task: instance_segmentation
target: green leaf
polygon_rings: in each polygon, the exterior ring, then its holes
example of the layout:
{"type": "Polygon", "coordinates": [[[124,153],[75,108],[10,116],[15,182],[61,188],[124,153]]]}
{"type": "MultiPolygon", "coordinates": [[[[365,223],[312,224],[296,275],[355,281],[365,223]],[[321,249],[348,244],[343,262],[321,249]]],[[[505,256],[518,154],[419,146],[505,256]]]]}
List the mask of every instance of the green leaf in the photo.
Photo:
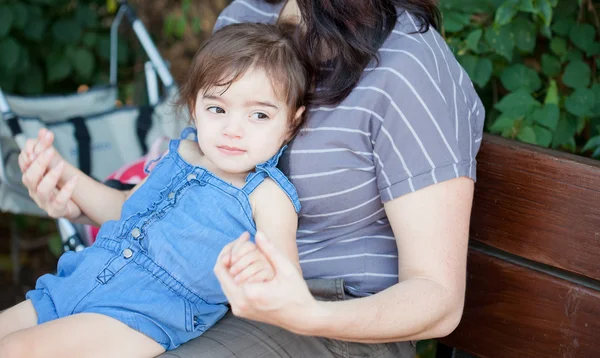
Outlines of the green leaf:
{"type": "Polygon", "coordinates": [[[75,10],[74,16],[76,21],[80,27],[85,28],[94,28],[98,26],[98,16],[95,11],[93,11],[90,7],[83,5],[79,5],[75,10]]]}
{"type": "Polygon", "coordinates": [[[520,17],[512,22],[512,32],[514,36],[516,47],[520,50],[527,53],[531,53],[535,49],[536,43],[536,27],[534,23],[521,17],[520,17]]]}
{"type": "Polygon", "coordinates": [[[98,38],[96,48],[96,52],[99,57],[109,61],[110,58],[110,54],[111,50],[110,45],[110,37],[106,35],[100,34],[102,35],[98,35],[98,38]]]}
{"type": "Polygon", "coordinates": [[[579,117],[586,116],[590,115],[593,108],[595,104],[595,97],[594,93],[591,89],[585,88],[578,88],[570,95],[569,95],[565,101],[565,107],[569,113],[579,117]]]}
{"type": "MultiPolygon", "coordinates": [[[[593,109],[592,110],[592,115],[600,117],[600,83],[597,83],[592,86],[591,90],[593,91],[595,99],[595,104],[593,109]]],[[[600,128],[597,129],[600,131],[600,128]]]]}
{"type": "Polygon", "coordinates": [[[183,0],[182,3],[182,12],[185,14],[187,14],[189,10],[191,4],[191,0],[183,0]]]}
{"type": "Polygon", "coordinates": [[[466,38],[466,47],[476,53],[478,52],[478,45],[483,33],[484,32],[480,29],[476,29],[468,34],[466,38]]]}
{"type": "Polygon", "coordinates": [[[600,55],[600,42],[595,42],[591,44],[589,50],[585,53],[590,57],[592,57],[596,55],[600,55]]]}
{"type": "Polygon", "coordinates": [[[450,11],[444,13],[443,20],[444,28],[448,33],[458,32],[465,28],[470,22],[471,15],[456,11],[450,11]]]}
{"type": "Polygon", "coordinates": [[[559,106],[558,89],[557,82],[551,78],[550,82],[544,102],[544,104],[552,104],[556,106],[559,106]]]}
{"type": "Polygon", "coordinates": [[[537,144],[544,147],[549,147],[552,142],[553,134],[551,131],[543,127],[539,126],[535,125],[537,126],[533,126],[533,131],[534,131],[537,144]]]}
{"type": "Polygon", "coordinates": [[[557,128],[554,133],[552,145],[553,148],[557,148],[561,146],[566,144],[572,140],[576,132],[576,126],[577,124],[575,120],[572,120],[566,113],[561,116],[557,128]]]}
{"type": "Polygon", "coordinates": [[[566,59],[569,61],[578,61],[576,60],[582,61],[584,56],[584,54],[580,50],[576,48],[572,48],[568,53],[566,59]]]}
{"type": "Polygon", "coordinates": [[[513,92],[521,88],[527,89],[530,92],[534,92],[540,89],[542,85],[541,81],[536,71],[522,64],[516,64],[506,68],[502,73],[501,77],[501,81],[504,87],[509,91],[513,92]]]}
{"type": "Polygon", "coordinates": [[[494,21],[496,26],[500,27],[510,23],[515,16],[519,10],[519,0],[508,0],[501,5],[496,12],[494,21]]]}
{"type": "Polygon", "coordinates": [[[7,35],[11,28],[13,21],[14,16],[13,15],[11,10],[9,6],[3,4],[1,5],[0,6],[0,38],[1,38],[7,35]]]}
{"type": "Polygon", "coordinates": [[[4,91],[9,92],[13,92],[14,90],[14,85],[16,81],[16,75],[10,71],[6,71],[1,68],[0,69],[0,88],[4,91]]]}
{"type": "Polygon", "coordinates": [[[13,17],[13,26],[18,29],[23,30],[27,22],[28,16],[28,11],[27,6],[20,2],[17,2],[10,5],[11,6],[11,10],[13,17]]]}
{"type": "Polygon", "coordinates": [[[497,103],[494,106],[494,108],[498,109],[500,112],[516,116],[520,116],[524,117],[530,113],[535,109],[541,107],[541,105],[538,101],[534,99],[528,91],[523,89],[520,89],[505,96],[497,103]]]}
{"type": "Polygon", "coordinates": [[[174,33],[175,37],[180,38],[182,38],[185,32],[186,24],[186,19],[182,16],[176,20],[174,28],[174,33]]]}
{"type": "Polygon", "coordinates": [[[537,11],[533,3],[533,0],[522,0],[520,1],[519,10],[525,12],[536,13],[537,11]]]}
{"type": "Polygon", "coordinates": [[[192,31],[194,34],[198,34],[202,32],[202,27],[200,19],[197,17],[193,17],[191,27],[192,27],[192,31]]]}
{"type": "Polygon", "coordinates": [[[550,46],[551,50],[557,55],[561,58],[562,58],[567,54],[568,50],[567,42],[564,38],[558,37],[554,37],[551,41],[550,46]]]}
{"type": "Polygon", "coordinates": [[[30,20],[25,28],[24,28],[23,32],[26,38],[37,42],[41,42],[45,33],[47,25],[47,20],[42,17],[36,17],[30,16],[30,20]]]}
{"type": "Polygon", "coordinates": [[[591,78],[591,70],[587,63],[577,60],[569,63],[566,68],[563,74],[562,80],[565,85],[572,88],[579,88],[586,87],[589,85],[591,78]]]}
{"type": "Polygon", "coordinates": [[[531,115],[533,122],[543,126],[551,131],[555,131],[560,117],[560,111],[557,105],[551,104],[545,104],[544,107],[536,109],[534,111],[531,115]]]}
{"type": "Polygon", "coordinates": [[[71,58],[71,63],[76,73],[84,79],[90,79],[93,73],[95,66],[95,59],[93,55],[89,50],[82,48],[77,48],[74,52],[71,58]]]}
{"type": "Polygon", "coordinates": [[[541,18],[546,26],[550,26],[552,22],[552,17],[553,13],[552,6],[549,0],[537,0],[536,3],[538,10],[538,14],[541,18]]]}
{"type": "Polygon", "coordinates": [[[584,146],[581,151],[584,152],[588,151],[600,146],[600,135],[599,135],[589,139],[587,143],[584,146]]]}
{"type": "Polygon", "coordinates": [[[76,44],[79,40],[81,36],[82,32],[81,26],[73,19],[60,19],[52,25],[52,33],[55,39],[58,43],[67,44],[76,44]]]}
{"type": "Polygon", "coordinates": [[[512,132],[515,125],[515,121],[519,118],[512,116],[502,114],[494,122],[490,128],[491,133],[501,133],[506,136],[510,132],[512,132]]]}
{"type": "Polygon", "coordinates": [[[550,39],[554,36],[552,36],[552,32],[549,26],[543,25],[540,27],[539,33],[544,37],[548,39],[550,39]]]}
{"type": "Polygon", "coordinates": [[[22,74],[27,72],[29,70],[30,64],[30,58],[29,49],[26,47],[21,47],[20,51],[19,52],[19,59],[16,66],[15,67],[14,71],[16,75],[22,74]]]}
{"type": "Polygon", "coordinates": [[[564,18],[556,19],[551,27],[553,32],[561,36],[568,36],[571,29],[575,23],[576,23],[574,19],[570,17],[566,17],[564,18]]]}
{"type": "Polygon", "coordinates": [[[493,65],[490,59],[486,57],[479,58],[471,55],[467,55],[458,57],[459,61],[463,67],[467,72],[472,81],[480,87],[485,87],[491,77],[493,69],[493,65]]]}
{"type": "Polygon", "coordinates": [[[47,79],[48,83],[57,82],[65,78],[71,74],[72,70],[71,65],[66,57],[58,53],[52,53],[46,58],[47,79]]]}
{"type": "Polygon", "coordinates": [[[536,137],[535,132],[533,128],[528,126],[526,126],[522,128],[516,138],[523,142],[533,144],[537,144],[536,141],[536,137]]]}
{"type": "Polygon", "coordinates": [[[541,56],[541,63],[542,71],[546,76],[551,77],[555,77],[559,75],[561,71],[561,64],[559,60],[555,56],[545,53],[541,56]]]}
{"type": "Polygon", "coordinates": [[[30,67],[28,71],[19,77],[17,84],[17,90],[21,93],[25,95],[35,95],[43,93],[44,83],[43,71],[36,63],[30,67]]]}
{"type": "Polygon", "coordinates": [[[0,69],[11,71],[16,67],[19,57],[20,51],[20,47],[16,40],[11,37],[8,37],[0,41],[0,69]]]}
{"type": "Polygon", "coordinates": [[[586,52],[590,51],[596,35],[596,32],[594,28],[591,24],[585,23],[578,23],[573,26],[570,31],[569,36],[570,39],[577,47],[586,52]]]}
{"type": "Polygon", "coordinates": [[[473,78],[474,82],[480,87],[483,88],[487,84],[491,77],[493,69],[493,65],[491,60],[487,57],[483,57],[479,59],[477,65],[475,75],[473,78]]]}
{"type": "Polygon", "coordinates": [[[484,34],[485,39],[493,50],[498,54],[502,56],[509,61],[513,61],[512,60],[513,49],[515,45],[511,32],[508,26],[505,26],[500,28],[492,27],[487,28],[484,34]]]}
{"type": "Polygon", "coordinates": [[[93,32],[87,32],[83,35],[82,40],[82,44],[89,48],[93,48],[96,46],[98,39],[97,34],[93,32]]]}

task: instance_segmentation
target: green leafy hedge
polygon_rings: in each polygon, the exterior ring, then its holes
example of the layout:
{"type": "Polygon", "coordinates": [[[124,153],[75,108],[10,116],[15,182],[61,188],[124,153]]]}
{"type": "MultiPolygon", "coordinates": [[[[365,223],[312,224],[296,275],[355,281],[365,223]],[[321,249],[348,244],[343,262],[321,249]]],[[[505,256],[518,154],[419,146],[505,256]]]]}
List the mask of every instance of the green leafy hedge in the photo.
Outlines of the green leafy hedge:
{"type": "MultiPolygon", "coordinates": [[[[113,15],[106,6],[112,3],[105,0],[81,0],[77,1],[63,0],[5,0],[0,5],[0,86],[4,91],[26,95],[34,95],[44,93],[59,93],[72,92],[81,84],[91,85],[108,82],[108,62],[110,54],[110,41],[109,30],[113,15]]],[[[132,60],[127,42],[120,38],[118,56],[120,68],[131,64],[132,60]]]]}
{"type": "Polygon", "coordinates": [[[546,147],[557,148],[600,158],[600,87],[598,69],[600,65],[600,21],[598,15],[598,4],[588,0],[441,0],[440,4],[444,20],[445,38],[474,82],[488,110],[486,130],[493,133],[546,147]]]}
{"type": "MultiPolygon", "coordinates": [[[[473,80],[487,109],[486,131],[546,147],[551,147],[600,158],[600,24],[597,1],[587,0],[440,0],[444,20],[445,38],[473,80]]],[[[115,0],[4,0],[0,5],[0,85],[5,91],[27,95],[46,93],[70,93],[82,84],[91,85],[108,82],[108,64],[110,45],[109,29],[114,13],[115,0]]],[[[197,32],[199,20],[190,14],[190,6],[198,4],[185,0],[181,4],[181,17],[166,16],[160,33],[153,34],[157,38],[166,37],[182,42],[181,30],[189,25],[197,32]]],[[[135,59],[134,52],[122,35],[119,40],[119,75],[131,80],[135,59]]],[[[141,1],[137,6],[154,6],[141,1]]]]}

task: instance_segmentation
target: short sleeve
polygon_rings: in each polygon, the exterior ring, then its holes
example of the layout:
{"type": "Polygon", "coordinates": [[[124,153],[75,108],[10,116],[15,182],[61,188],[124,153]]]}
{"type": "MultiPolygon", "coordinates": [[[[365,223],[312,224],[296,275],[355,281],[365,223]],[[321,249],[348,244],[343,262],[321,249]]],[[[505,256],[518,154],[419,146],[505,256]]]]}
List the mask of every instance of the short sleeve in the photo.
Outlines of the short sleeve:
{"type": "Polygon", "coordinates": [[[475,157],[478,147],[477,138],[481,139],[484,111],[469,79],[437,33],[431,30],[422,36],[415,35],[414,40],[404,40],[401,50],[393,51],[382,48],[380,65],[372,73],[378,77],[376,86],[378,95],[376,112],[379,116],[372,121],[372,140],[378,188],[384,202],[443,181],[463,176],[475,179],[475,157]]]}
{"type": "Polygon", "coordinates": [[[219,15],[213,28],[213,32],[214,32],[225,26],[237,23],[243,23],[247,22],[258,23],[274,23],[277,19],[279,14],[277,9],[274,5],[269,4],[262,0],[235,0],[224,9],[219,15]]]}

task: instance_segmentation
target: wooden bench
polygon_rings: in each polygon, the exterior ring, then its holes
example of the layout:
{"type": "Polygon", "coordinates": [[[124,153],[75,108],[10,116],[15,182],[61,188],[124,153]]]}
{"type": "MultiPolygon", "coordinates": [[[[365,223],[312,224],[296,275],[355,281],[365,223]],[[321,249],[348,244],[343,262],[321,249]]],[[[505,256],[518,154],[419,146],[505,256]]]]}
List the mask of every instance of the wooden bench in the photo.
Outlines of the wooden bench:
{"type": "Polygon", "coordinates": [[[440,340],[443,344],[438,351],[443,352],[451,346],[479,357],[600,357],[600,161],[545,149],[485,134],[478,159],[478,176],[471,222],[466,301],[462,322],[451,335],[440,340]]]}

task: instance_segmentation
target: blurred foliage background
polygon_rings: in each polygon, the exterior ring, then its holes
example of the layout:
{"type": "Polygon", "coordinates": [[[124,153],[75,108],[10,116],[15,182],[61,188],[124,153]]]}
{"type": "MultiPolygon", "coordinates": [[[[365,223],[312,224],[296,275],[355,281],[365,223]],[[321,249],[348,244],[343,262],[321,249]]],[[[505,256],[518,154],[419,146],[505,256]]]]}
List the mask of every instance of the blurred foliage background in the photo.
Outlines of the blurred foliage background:
{"type": "MultiPolygon", "coordinates": [[[[443,35],[463,66],[474,81],[488,111],[486,131],[541,146],[554,148],[600,159],[600,87],[598,69],[600,65],[600,21],[598,13],[600,2],[589,0],[442,0],[439,5],[443,15],[443,35]]],[[[70,93],[81,86],[105,85],[108,81],[108,61],[110,54],[109,27],[117,7],[117,0],[4,0],[0,5],[0,85],[6,92],[27,95],[47,93],[70,93]]],[[[169,62],[175,78],[181,79],[196,50],[209,34],[218,14],[231,0],[175,1],[157,0],[150,2],[131,0],[132,5],[152,35],[162,54],[169,62]]],[[[143,98],[142,83],[144,55],[130,28],[124,23],[120,31],[118,57],[121,101],[130,102],[143,98]]]]}
{"type": "Polygon", "coordinates": [[[598,14],[599,2],[590,0],[441,0],[440,5],[443,13],[445,38],[474,82],[488,112],[486,130],[507,137],[545,147],[551,147],[600,159],[600,87],[598,69],[600,65],[600,22],[598,14]]]}

